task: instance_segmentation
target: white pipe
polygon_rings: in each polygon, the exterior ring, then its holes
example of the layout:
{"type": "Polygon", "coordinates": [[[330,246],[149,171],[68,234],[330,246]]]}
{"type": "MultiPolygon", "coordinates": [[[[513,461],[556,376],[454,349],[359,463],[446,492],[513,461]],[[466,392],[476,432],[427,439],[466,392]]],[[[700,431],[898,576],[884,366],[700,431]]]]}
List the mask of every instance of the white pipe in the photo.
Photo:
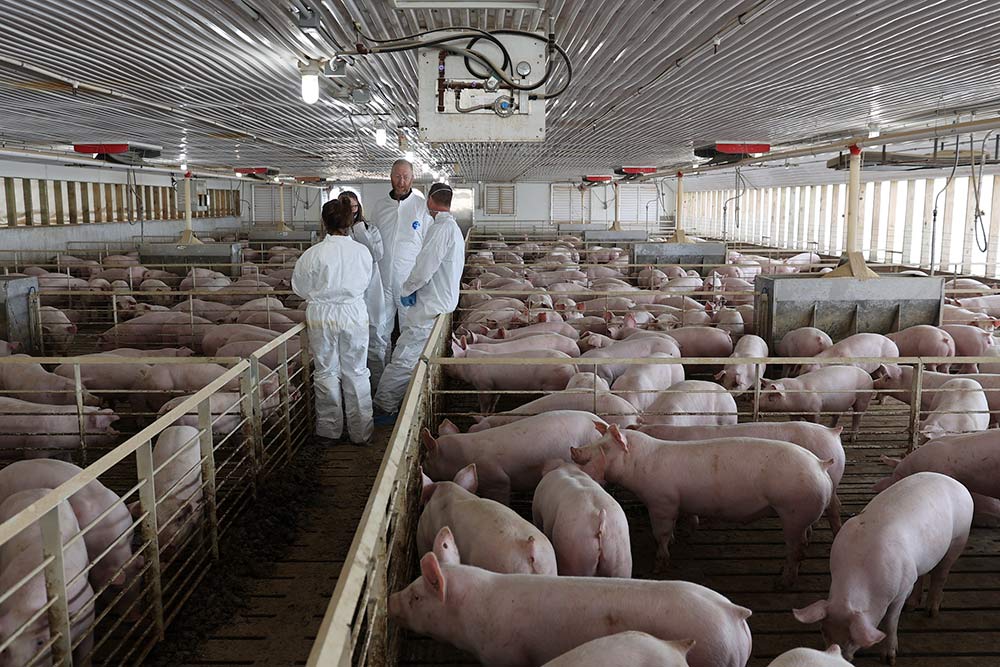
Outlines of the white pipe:
{"type": "Polygon", "coordinates": [[[860,218],[860,207],[861,155],[861,149],[857,146],[850,146],[849,177],[847,199],[847,216],[846,220],[847,236],[847,253],[858,252],[858,222],[860,218]]]}
{"type": "Polygon", "coordinates": [[[680,235],[684,232],[682,212],[683,214],[683,175],[679,170],[676,175],[677,177],[677,182],[675,192],[675,234],[680,235]]]}

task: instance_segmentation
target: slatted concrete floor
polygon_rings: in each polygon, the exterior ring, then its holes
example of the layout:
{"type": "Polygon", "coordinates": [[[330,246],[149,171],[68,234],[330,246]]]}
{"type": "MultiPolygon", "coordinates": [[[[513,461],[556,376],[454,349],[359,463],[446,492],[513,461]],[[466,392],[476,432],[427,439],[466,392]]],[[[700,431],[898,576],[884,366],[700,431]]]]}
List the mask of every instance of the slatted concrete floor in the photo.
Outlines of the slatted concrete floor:
{"type": "MultiPolygon", "coordinates": [[[[798,646],[823,647],[818,626],[802,626],[789,611],[826,596],[829,586],[829,547],[832,537],[824,520],[815,528],[796,590],[780,593],[773,588],[785,555],[778,519],[765,519],[746,526],[704,525],[695,532],[680,532],[671,550],[671,565],[662,578],[690,580],[710,587],[755,612],[749,621],[754,640],[752,667],[764,667],[779,653],[798,646]]],[[[976,528],[964,555],[957,562],[948,581],[941,616],[931,620],[921,611],[905,611],[901,622],[899,667],[997,667],[1000,663],[1000,530],[976,528]]],[[[861,510],[873,495],[869,488],[889,470],[878,461],[881,454],[899,455],[905,445],[901,438],[905,422],[898,403],[890,401],[884,406],[873,406],[863,421],[861,437],[847,448],[847,469],[840,488],[844,520],[861,510]]],[[[655,547],[644,508],[625,493],[615,492],[625,508],[630,521],[636,578],[650,578],[655,547]]],[[[401,664],[409,666],[446,664],[456,667],[479,664],[463,653],[429,639],[408,635],[401,664]]],[[[858,655],[855,665],[870,666],[880,664],[876,650],[858,655]]],[[[530,520],[530,501],[525,497],[514,505],[530,520]]]]}
{"type": "MultiPolygon", "coordinates": [[[[165,644],[152,656],[151,664],[196,666],[215,665],[255,665],[273,667],[305,663],[365,506],[391,429],[379,429],[376,434],[377,446],[365,448],[343,445],[322,448],[314,446],[298,455],[306,457],[292,465],[298,469],[291,483],[273,499],[283,507],[276,508],[258,500],[238,521],[264,524],[283,521],[281,512],[296,511],[294,530],[245,532],[236,540],[249,540],[248,549],[263,540],[275,539],[281,542],[266,557],[239,572],[217,577],[218,569],[208,574],[197,597],[182,612],[198,613],[203,605],[216,607],[205,621],[211,628],[198,627],[201,620],[170,626],[165,644]]],[[[243,542],[229,548],[243,548],[243,542]]]]}

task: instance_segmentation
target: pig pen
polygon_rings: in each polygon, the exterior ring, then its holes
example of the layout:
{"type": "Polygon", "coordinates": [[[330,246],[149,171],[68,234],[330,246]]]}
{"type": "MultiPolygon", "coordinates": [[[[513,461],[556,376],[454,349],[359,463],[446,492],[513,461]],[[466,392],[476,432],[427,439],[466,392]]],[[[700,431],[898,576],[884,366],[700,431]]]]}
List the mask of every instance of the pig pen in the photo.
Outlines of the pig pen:
{"type": "MultiPolygon", "coordinates": [[[[38,647],[41,652],[53,651],[56,664],[142,664],[219,555],[219,542],[270,477],[289,463],[312,432],[311,368],[306,347],[288,345],[305,331],[300,323],[244,357],[170,357],[87,358],[86,368],[155,364],[180,367],[212,361],[226,367],[225,373],[197,391],[183,391],[176,407],[165,414],[133,408],[130,401],[142,392],[113,386],[87,392],[82,388],[80,359],[69,357],[11,357],[0,359],[0,369],[37,364],[68,369],[69,387],[61,390],[67,411],[55,431],[43,422],[22,426],[26,431],[7,430],[10,437],[37,433],[31,447],[4,450],[12,458],[51,456],[70,459],[85,469],[6,522],[0,530],[0,546],[39,529],[47,558],[41,563],[50,602],[33,617],[45,616],[58,634],[38,647]],[[96,479],[122,500],[106,508],[86,532],[113,516],[119,523],[116,544],[129,546],[129,559],[115,562],[118,574],[93,585],[93,604],[81,609],[66,605],[67,589],[76,591],[88,576],[64,564],[80,559],[79,537],[57,549],[54,537],[61,530],[59,504],[96,479]],[[90,424],[89,396],[111,403],[116,419],[114,433],[106,433],[90,424]],[[164,460],[154,458],[152,445],[179,419],[190,426],[175,439],[178,452],[164,460]],[[97,608],[94,621],[87,621],[88,609],[97,608]],[[59,447],[51,442],[52,436],[61,436],[59,447]],[[124,504],[134,505],[132,519],[124,504]],[[155,494],[150,482],[155,474],[157,481],[155,494]]],[[[3,600],[16,600],[22,587],[39,585],[34,572],[4,585],[3,600]]],[[[94,340],[83,336],[78,347],[92,353],[94,340]]],[[[88,552],[89,566],[109,556],[88,552]]],[[[20,641],[16,633],[2,644],[7,649],[20,641]]],[[[45,420],[43,415],[28,415],[29,420],[45,420]]]]}

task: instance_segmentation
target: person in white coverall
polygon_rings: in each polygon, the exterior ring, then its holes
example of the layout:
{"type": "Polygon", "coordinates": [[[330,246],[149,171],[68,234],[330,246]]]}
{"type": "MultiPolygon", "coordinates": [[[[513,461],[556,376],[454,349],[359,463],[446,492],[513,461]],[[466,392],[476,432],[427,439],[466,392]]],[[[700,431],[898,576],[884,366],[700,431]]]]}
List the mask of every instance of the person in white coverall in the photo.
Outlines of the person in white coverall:
{"type": "Polygon", "coordinates": [[[398,412],[404,394],[422,351],[426,344],[438,315],[454,311],[458,304],[461,277],[463,273],[465,249],[462,233],[450,210],[453,192],[447,184],[433,184],[429,193],[428,207],[434,220],[428,231],[422,248],[409,275],[402,284],[400,302],[404,309],[403,325],[390,362],[381,379],[374,400],[376,408],[390,415],[398,412]]]}
{"type": "Polygon", "coordinates": [[[341,194],[351,198],[354,223],[350,231],[351,238],[365,246],[373,257],[373,270],[370,283],[365,293],[365,301],[368,309],[369,317],[368,366],[371,375],[370,382],[372,394],[376,389],[386,362],[384,358],[388,343],[388,338],[381,324],[385,318],[385,301],[381,277],[376,263],[383,257],[384,251],[381,235],[376,227],[365,219],[359,196],[354,191],[345,191],[341,194]]]}
{"type": "Polygon", "coordinates": [[[307,302],[306,317],[310,350],[313,358],[316,414],[316,435],[323,440],[339,440],[343,435],[345,411],[348,435],[354,444],[368,444],[373,434],[373,418],[368,370],[366,366],[369,318],[364,296],[371,280],[373,258],[366,247],[350,238],[349,234],[354,221],[349,197],[343,196],[325,203],[321,212],[327,235],[324,240],[305,251],[296,263],[292,278],[292,290],[307,302]]]}
{"type": "Polygon", "coordinates": [[[377,335],[373,341],[371,356],[380,358],[387,364],[391,356],[391,339],[399,312],[399,330],[403,329],[405,311],[400,310],[401,285],[409,274],[422,245],[428,227],[432,222],[424,197],[420,192],[412,190],[413,172],[412,164],[405,160],[398,160],[393,164],[391,174],[392,188],[386,196],[376,201],[371,208],[370,215],[383,240],[384,252],[378,263],[384,292],[385,311],[377,335]]]}

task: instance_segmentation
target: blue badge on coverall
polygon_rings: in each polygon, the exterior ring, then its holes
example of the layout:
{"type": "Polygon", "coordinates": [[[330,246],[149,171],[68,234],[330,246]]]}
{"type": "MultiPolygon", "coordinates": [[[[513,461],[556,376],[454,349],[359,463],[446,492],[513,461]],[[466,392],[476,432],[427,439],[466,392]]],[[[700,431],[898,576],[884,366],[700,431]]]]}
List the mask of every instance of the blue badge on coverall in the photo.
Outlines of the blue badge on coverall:
{"type": "Polygon", "coordinates": [[[413,230],[418,230],[420,227],[420,222],[416,220],[412,223],[411,227],[412,225],[413,230]]]}

